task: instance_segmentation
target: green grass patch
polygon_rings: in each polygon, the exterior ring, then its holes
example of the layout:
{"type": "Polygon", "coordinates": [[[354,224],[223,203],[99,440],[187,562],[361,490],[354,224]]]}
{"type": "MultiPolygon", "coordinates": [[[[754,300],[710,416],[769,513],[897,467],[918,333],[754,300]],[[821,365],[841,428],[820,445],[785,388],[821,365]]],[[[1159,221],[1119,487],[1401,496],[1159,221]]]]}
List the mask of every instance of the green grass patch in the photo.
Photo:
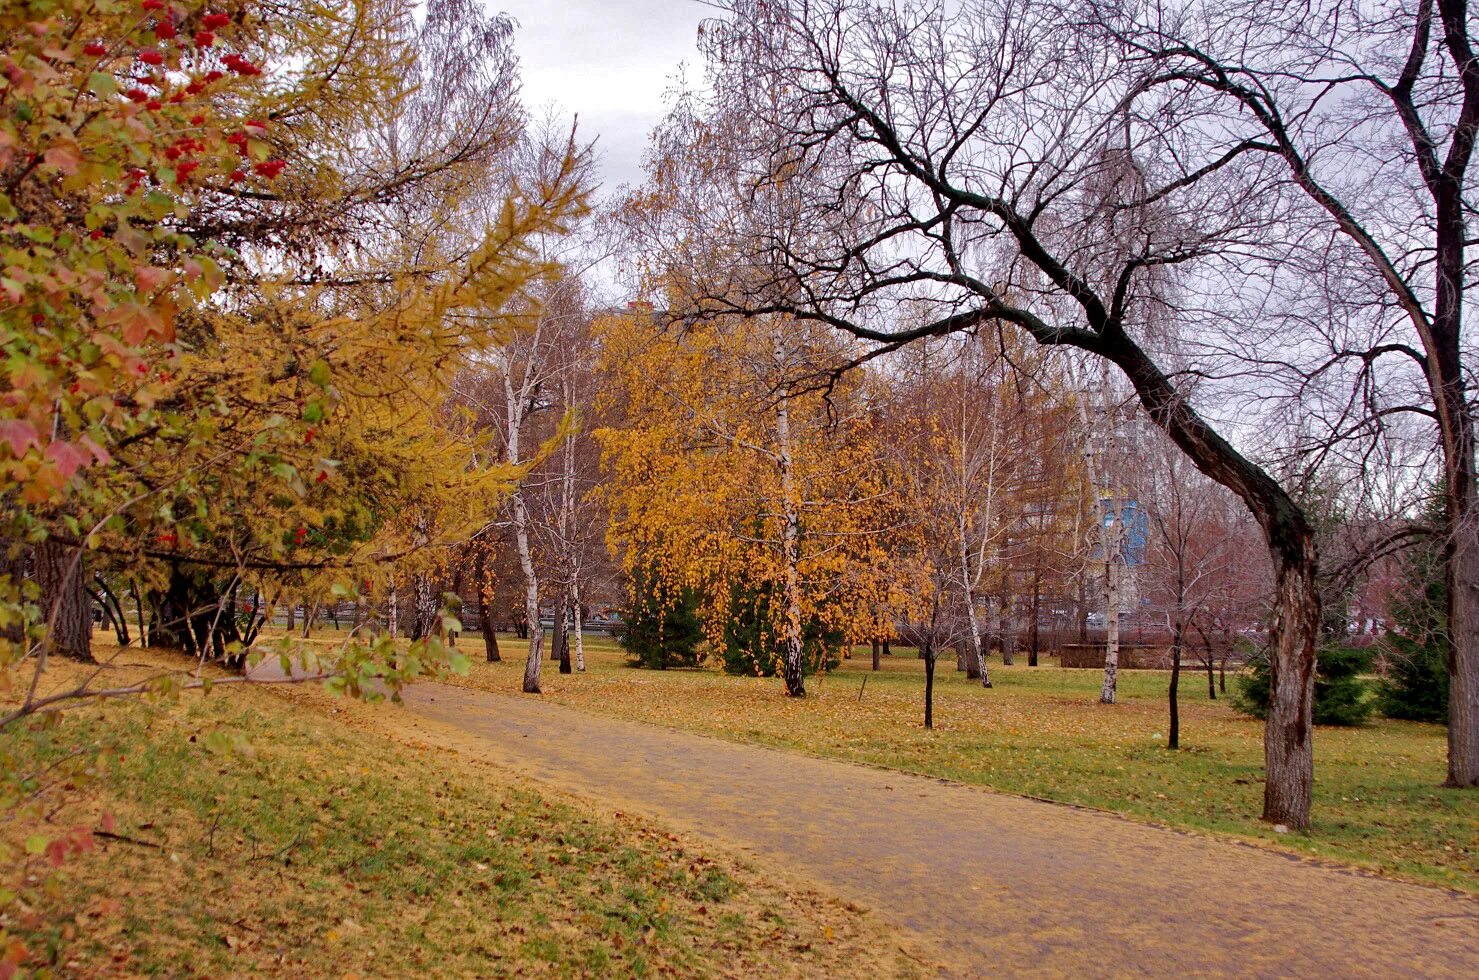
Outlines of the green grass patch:
{"type": "MultiPolygon", "coordinates": [[[[577,801],[552,798],[502,771],[446,752],[410,746],[343,720],[377,710],[355,706],[335,720],[314,707],[326,697],[286,699],[264,692],[240,691],[152,706],[129,701],[81,709],[57,726],[6,734],[21,765],[42,767],[89,743],[111,745],[109,768],[90,784],[58,788],[52,829],[83,824],[94,827],[110,812],[119,836],[51,871],[37,858],[4,869],[10,880],[31,879],[26,899],[10,903],[0,925],[30,951],[29,967],[66,974],[236,975],[266,971],[302,975],[684,975],[825,972],[860,963],[888,974],[912,971],[883,933],[826,899],[771,884],[753,871],[634,818],[597,811],[577,801]],[[220,751],[216,730],[242,733],[245,751],[220,751]]],[[[2,829],[13,842],[46,827],[11,823],[2,829]]]]}

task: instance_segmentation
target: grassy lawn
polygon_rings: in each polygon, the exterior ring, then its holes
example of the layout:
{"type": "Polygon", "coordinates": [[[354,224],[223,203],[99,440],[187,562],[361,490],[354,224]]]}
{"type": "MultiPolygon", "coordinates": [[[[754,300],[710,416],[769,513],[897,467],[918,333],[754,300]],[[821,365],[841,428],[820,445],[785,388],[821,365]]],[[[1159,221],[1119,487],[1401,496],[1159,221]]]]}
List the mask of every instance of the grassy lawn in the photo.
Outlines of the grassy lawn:
{"type": "MultiPolygon", "coordinates": [[[[1357,729],[1320,728],[1316,735],[1316,783],[1313,831],[1280,836],[1257,820],[1262,801],[1262,724],[1234,713],[1224,700],[1208,702],[1204,675],[1182,675],[1182,750],[1166,751],[1166,672],[1121,671],[1119,705],[1098,705],[1100,671],[991,664],[995,689],[985,690],[954,671],[954,659],[941,659],[936,676],[935,731],[922,730],[923,665],[908,651],[898,651],[876,675],[864,650],[834,673],[809,680],[806,701],[787,700],[778,680],[726,676],[713,670],[657,671],[630,669],[618,647],[606,640],[586,643],[588,673],[562,677],[551,662],[544,669],[546,698],[572,707],[728,738],[933,775],[1009,792],[1112,810],[1139,819],[1230,834],[1391,874],[1479,894],[1479,794],[1439,788],[1445,773],[1446,733],[1441,726],[1379,720],[1357,729]]],[[[453,682],[496,691],[518,691],[525,648],[511,637],[503,640],[504,663],[486,664],[476,636],[461,641],[474,660],[470,676],[453,682]]]]}
{"type": "Polygon", "coordinates": [[[22,768],[39,768],[90,742],[111,745],[117,753],[99,778],[58,788],[49,825],[0,822],[0,837],[14,848],[28,835],[84,824],[97,829],[108,812],[118,835],[51,872],[40,858],[9,862],[2,886],[30,876],[28,896],[0,913],[0,947],[18,938],[30,953],[28,967],[72,975],[237,975],[265,971],[304,975],[724,975],[913,973],[913,966],[871,917],[804,890],[776,884],[742,861],[705,851],[651,824],[539,790],[500,769],[390,739],[375,724],[376,707],[334,702],[322,693],[239,690],[154,705],[126,702],[77,710],[56,727],[6,736],[5,752],[22,768]],[[248,746],[223,749],[216,731],[243,733],[248,746]]]}

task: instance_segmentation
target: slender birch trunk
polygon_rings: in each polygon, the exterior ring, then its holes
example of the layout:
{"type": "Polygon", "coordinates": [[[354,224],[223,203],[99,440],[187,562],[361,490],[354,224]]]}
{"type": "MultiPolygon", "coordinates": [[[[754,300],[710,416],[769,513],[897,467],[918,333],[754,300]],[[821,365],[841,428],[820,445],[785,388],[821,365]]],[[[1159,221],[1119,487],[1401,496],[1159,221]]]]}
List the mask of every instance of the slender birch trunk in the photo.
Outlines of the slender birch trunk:
{"type": "Polygon", "coordinates": [[[578,583],[572,586],[572,606],[576,671],[582,673],[586,670],[585,665],[583,645],[583,619],[579,587],[578,583]]]}
{"type": "Polygon", "coordinates": [[[393,577],[390,582],[387,600],[388,605],[387,620],[387,628],[392,641],[398,639],[399,618],[398,620],[399,602],[396,582],[393,577]]]}
{"type": "MultiPolygon", "coordinates": [[[[522,687],[524,693],[541,694],[541,676],[543,641],[543,632],[540,621],[538,576],[533,562],[529,533],[529,519],[523,487],[515,487],[511,496],[512,516],[517,551],[525,583],[525,614],[528,625],[528,655],[522,687]]],[[[505,391],[508,432],[506,441],[508,462],[515,465],[521,462],[520,441],[522,422],[523,393],[515,391],[511,374],[511,366],[506,365],[503,374],[505,391]]]]}
{"type": "Polygon", "coordinates": [[[783,399],[777,408],[776,427],[779,466],[781,479],[783,528],[782,535],[782,556],[785,568],[783,603],[785,617],[784,628],[784,679],[787,696],[805,697],[799,565],[799,547],[800,525],[791,440],[789,408],[783,399]]]}
{"type": "MultiPolygon", "coordinates": [[[[1106,704],[1114,704],[1117,696],[1117,678],[1120,632],[1119,564],[1116,556],[1106,551],[1105,573],[1106,621],[1106,647],[1103,679],[1099,702],[1106,704]]],[[[1106,548],[1112,536],[1105,534],[1106,548]]]]}

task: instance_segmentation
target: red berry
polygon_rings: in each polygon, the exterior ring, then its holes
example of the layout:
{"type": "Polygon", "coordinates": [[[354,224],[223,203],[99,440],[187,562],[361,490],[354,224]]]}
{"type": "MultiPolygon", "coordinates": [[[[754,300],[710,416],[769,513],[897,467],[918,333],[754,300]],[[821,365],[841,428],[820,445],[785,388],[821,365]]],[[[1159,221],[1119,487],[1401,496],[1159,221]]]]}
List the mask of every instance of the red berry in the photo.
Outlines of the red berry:
{"type": "Polygon", "coordinates": [[[177,30],[173,23],[169,21],[160,21],[155,25],[153,33],[159,40],[169,40],[177,36],[177,30]]]}
{"type": "Polygon", "coordinates": [[[106,236],[102,229],[94,229],[89,234],[89,238],[95,241],[100,240],[106,236]]]}
{"type": "Polygon", "coordinates": [[[246,175],[242,170],[238,169],[231,172],[228,179],[233,182],[240,182],[246,180],[246,175]]]}
{"type": "Polygon", "coordinates": [[[163,64],[163,58],[160,52],[154,49],[144,49],[139,52],[138,59],[146,64],[157,66],[163,64]]]}
{"type": "Polygon", "coordinates": [[[90,43],[83,48],[83,53],[90,57],[103,57],[107,52],[106,46],[100,43],[90,43]]]}
{"type": "Polygon", "coordinates": [[[316,483],[323,483],[327,481],[328,477],[327,471],[320,471],[316,477],[316,483]]]}
{"type": "Polygon", "coordinates": [[[33,325],[39,326],[45,323],[45,315],[38,313],[32,315],[32,319],[33,325]]]}
{"type": "Polygon", "coordinates": [[[198,94],[204,89],[205,85],[200,81],[196,80],[189,83],[186,87],[186,92],[191,95],[198,94]]]}
{"type": "Polygon", "coordinates": [[[127,98],[132,101],[138,103],[146,102],[149,98],[148,93],[140,89],[135,88],[129,90],[126,94],[127,98]]]}
{"type": "Polygon", "coordinates": [[[287,165],[286,161],[279,159],[275,159],[256,164],[253,169],[259,174],[269,179],[275,179],[287,165]]]}
{"type": "Polygon", "coordinates": [[[199,47],[209,47],[214,43],[215,36],[211,31],[203,30],[196,33],[193,39],[195,44],[199,47]]]}
{"type": "Polygon", "coordinates": [[[202,20],[202,23],[205,28],[212,29],[217,29],[225,26],[230,23],[230,19],[229,15],[218,13],[207,14],[202,20]]]}
{"type": "Polygon", "coordinates": [[[144,0],[141,4],[142,9],[147,10],[157,10],[162,9],[165,5],[164,0],[144,0]]]}
{"type": "Polygon", "coordinates": [[[196,114],[190,118],[190,123],[195,126],[202,126],[206,121],[206,116],[203,114],[196,114]]]}
{"type": "Polygon", "coordinates": [[[220,80],[224,75],[220,70],[211,70],[206,73],[205,80],[208,83],[220,80]]]}
{"type": "Polygon", "coordinates": [[[146,109],[152,111],[156,111],[162,108],[163,103],[157,100],[149,100],[145,105],[146,109]]]}

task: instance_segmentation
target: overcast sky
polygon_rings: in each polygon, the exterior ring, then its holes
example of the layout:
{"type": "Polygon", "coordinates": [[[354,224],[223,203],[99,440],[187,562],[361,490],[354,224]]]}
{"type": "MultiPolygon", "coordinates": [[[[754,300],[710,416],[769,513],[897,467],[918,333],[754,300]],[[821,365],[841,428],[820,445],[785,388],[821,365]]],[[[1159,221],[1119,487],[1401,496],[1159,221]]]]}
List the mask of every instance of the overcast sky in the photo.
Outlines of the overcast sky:
{"type": "Polygon", "coordinates": [[[582,135],[596,138],[605,195],[622,183],[638,183],[647,134],[665,111],[664,97],[681,62],[687,64],[693,77],[697,75],[696,39],[698,22],[714,10],[693,0],[490,0],[489,7],[507,12],[518,21],[514,44],[522,65],[523,101],[532,114],[539,115],[551,103],[564,116],[578,114],[582,135]]]}

